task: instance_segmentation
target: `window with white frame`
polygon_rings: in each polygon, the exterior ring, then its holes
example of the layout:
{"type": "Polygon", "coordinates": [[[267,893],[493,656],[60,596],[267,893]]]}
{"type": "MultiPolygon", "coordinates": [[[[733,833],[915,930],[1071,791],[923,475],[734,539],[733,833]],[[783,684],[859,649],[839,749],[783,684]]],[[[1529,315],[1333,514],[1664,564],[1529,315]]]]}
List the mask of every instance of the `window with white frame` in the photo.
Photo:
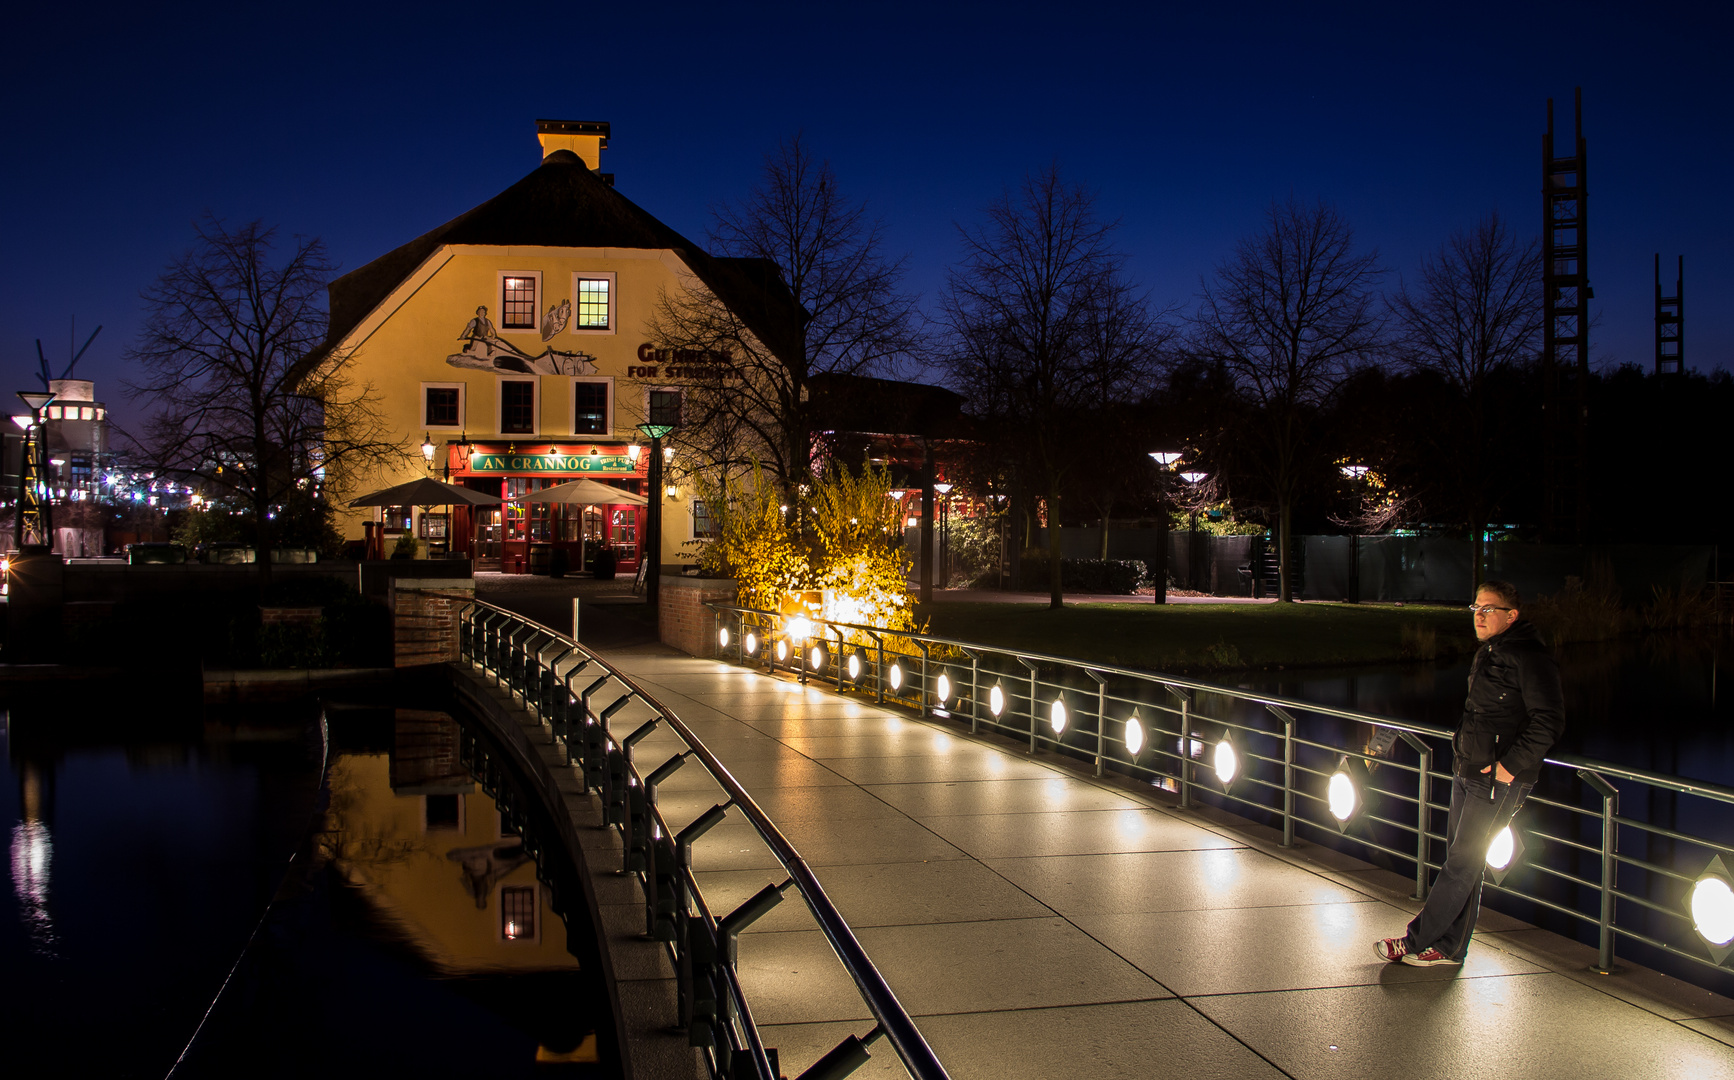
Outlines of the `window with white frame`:
{"type": "Polygon", "coordinates": [[[696,497],[691,500],[692,518],[692,535],[694,539],[709,539],[714,538],[719,534],[713,519],[710,514],[707,503],[702,499],[696,497]]]}
{"type": "Polygon", "coordinates": [[[499,329],[503,331],[533,331],[539,328],[539,301],[541,294],[541,273],[533,271],[500,271],[499,276],[499,329]]]}
{"type": "Polygon", "coordinates": [[[573,385],[573,435],[608,435],[612,433],[613,378],[575,378],[573,385]]]}
{"type": "Polygon", "coordinates": [[[501,434],[534,434],[537,429],[537,420],[539,413],[539,384],[536,378],[502,378],[498,382],[499,424],[498,429],[501,434]]]}
{"type": "Polygon", "coordinates": [[[423,415],[423,427],[428,430],[460,430],[465,426],[464,407],[464,383],[422,383],[423,415]]]}
{"type": "Polygon", "coordinates": [[[573,274],[573,288],[574,308],[569,330],[574,333],[585,334],[615,333],[616,329],[616,306],[617,276],[610,272],[581,272],[573,274]]]}

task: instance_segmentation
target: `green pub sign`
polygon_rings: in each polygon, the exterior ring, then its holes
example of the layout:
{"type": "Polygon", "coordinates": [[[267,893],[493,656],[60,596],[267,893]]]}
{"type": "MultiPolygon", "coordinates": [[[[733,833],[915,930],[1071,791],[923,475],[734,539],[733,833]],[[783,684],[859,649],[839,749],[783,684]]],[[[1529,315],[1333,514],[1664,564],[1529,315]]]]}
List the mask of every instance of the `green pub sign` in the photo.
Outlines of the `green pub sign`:
{"type": "Polygon", "coordinates": [[[470,455],[470,472],[476,474],[567,473],[620,476],[636,475],[636,468],[630,458],[624,455],[534,454],[478,454],[470,455]]]}

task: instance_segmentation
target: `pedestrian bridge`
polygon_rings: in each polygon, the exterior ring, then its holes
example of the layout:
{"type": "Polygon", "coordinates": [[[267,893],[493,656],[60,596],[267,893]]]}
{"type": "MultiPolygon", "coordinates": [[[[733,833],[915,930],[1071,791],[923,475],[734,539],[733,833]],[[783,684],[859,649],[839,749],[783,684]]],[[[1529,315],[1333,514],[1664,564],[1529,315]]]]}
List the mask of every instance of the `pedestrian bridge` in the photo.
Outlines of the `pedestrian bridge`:
{"type": "MultiPolygon", "coordinates": [[[[1180,810],[1171,795],[1132,780],[1096,778],[1057,756],[985,739],[785,677],[645,646],[605,656],[683,720],[793,842],[952,1078],[1337,1077],[1734,1077],[1734,1001],[1642,968],[1596,975],[1596,950],[1486,909],[1463,968],[1386,965],[1373,956],[1374,939],[1398,934],[1416,909],[1412,881],[1316,844],[1280,847],[1281,834],[1203,806],[1180,810]]],[[[849,1034],[864,1035],[874,1021],[805,904],[778,905],[741,934],[736,968],[765,1045],[780,1049],[783,1074],[792,1078],[849,1034]]],[[[694,851],[694,869],[711,909],[724,912],[788,876],[751,827],[732,819],[712,829],[694,851]]],[[[704,769],[686,769],[660,783],[657,805],[673,830],[724,799],[704,769]]],[[[636,760],[653,764],[684,747],[660,728],[634,747],[636,760]]],[[[883,1041],[856,1076],[904,1077],[898,1058],[883,1041]]]]}

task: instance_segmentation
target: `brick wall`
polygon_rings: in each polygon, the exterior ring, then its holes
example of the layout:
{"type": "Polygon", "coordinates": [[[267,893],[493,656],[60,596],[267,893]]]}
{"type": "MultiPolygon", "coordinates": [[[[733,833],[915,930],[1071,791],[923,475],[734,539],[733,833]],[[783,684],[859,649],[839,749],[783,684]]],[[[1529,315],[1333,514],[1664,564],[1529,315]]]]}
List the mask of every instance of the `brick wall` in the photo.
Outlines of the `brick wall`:
{"type": "Polygon", "coordinates": [[[260,606],[261,624],[265,626],[279,625],[284,626],[294,626],[311,628],[317,624],[323,613],[323,607],[274,607],[260,606]]]}
{"type": "Polygon", "coordinates": [[[456,580],[392,578],[387,601],[393,615],[394,667],[407,667],[458,660],[459,637],[458,616],[461,609],[474,599],[474,580],[456,580]]]}
{"type": "Polygon", "coordinates": [[[716,647],[716,623],[712,610],[704,606],[707,601],[733,602],[736,590],[733,579],[706,579],[664,576],[660,581],[659,614],[660,635],[663,643],[696,656],[713,657],[716,647]]]}

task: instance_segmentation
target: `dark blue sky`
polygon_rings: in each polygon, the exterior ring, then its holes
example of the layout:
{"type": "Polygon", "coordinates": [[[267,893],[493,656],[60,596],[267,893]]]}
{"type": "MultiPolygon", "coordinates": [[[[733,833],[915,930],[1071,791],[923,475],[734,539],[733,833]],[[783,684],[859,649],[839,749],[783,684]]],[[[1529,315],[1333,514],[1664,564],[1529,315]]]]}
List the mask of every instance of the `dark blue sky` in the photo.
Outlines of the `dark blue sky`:
{"type": "Polygon", "coordinates": [[[1003,188],[1051,160],[1097,191],[1139,278],[1158,301],[1190,304],[1204,275],[1280,196],[1333,200],[1395,274],[1493,207],[1527,234],[1538,232],[1540,146],[1549,95],[1568,135],[1572,87],[1583,86],[1590,153],[1591,270],[1599,319],[1596,359],[1652,364],[1652,253],[1687,256],[1687,354],[1692,368],[1734,367],[1734,200],[1710,187],[1731,172],[1729,4],[1509,3],[1417,4],[863,5],[225,5],[199,9],[36,5],[12,29],[3,115],[7,164],[0,171],[0,354],[16,390],[34,386],[35,337],[64,365],[69,317],[107,327],[78,370],[125,419],[123,352],[139,325],[138,293],[190,238],[192,221],[206,211],[321,236],[349,270],[495,194],[539,163],[535,118],[611,120],[614,136],[603,161],[621,191],[678,229],[702,240],[709,206],[747,191],[769,146],[798,129],[886,223],[892,251],[909,253],[910,285],[932,298],[956,252],[954,222],[969,221],[1003,188]]]}

